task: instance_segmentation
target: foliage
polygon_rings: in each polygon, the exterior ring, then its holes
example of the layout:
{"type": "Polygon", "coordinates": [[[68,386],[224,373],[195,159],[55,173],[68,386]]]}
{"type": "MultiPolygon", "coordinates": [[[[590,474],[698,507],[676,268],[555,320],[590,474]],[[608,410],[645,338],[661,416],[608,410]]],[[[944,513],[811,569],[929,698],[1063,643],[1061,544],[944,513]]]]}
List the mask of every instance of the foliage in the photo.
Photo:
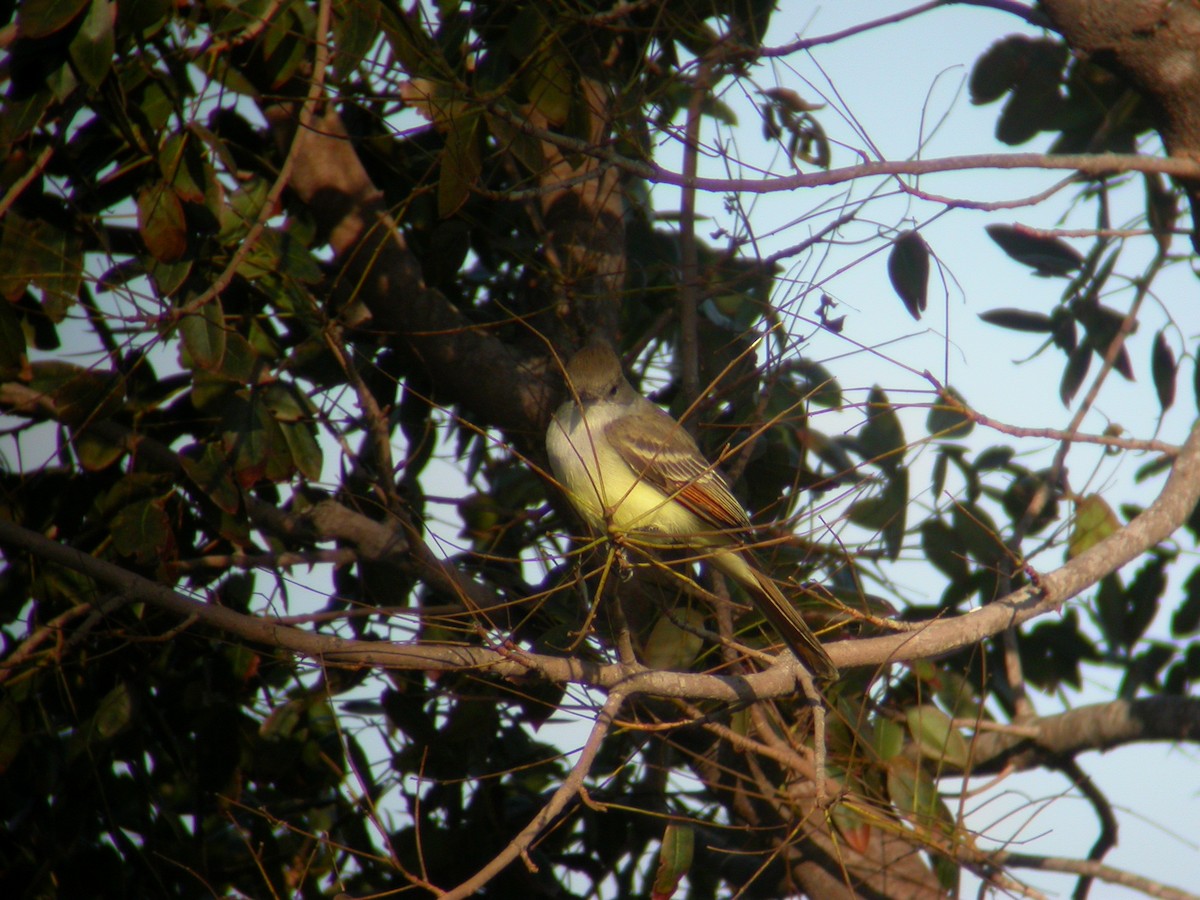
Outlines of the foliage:
{"type": "MultiPolygon", "coordinates": [[[[724,586],[673,578],[633,549],[569,540],[578,525],[544,473],[543,428],[563,392],[560,361],[593,332],[617,338],[644,390],[688,420],[755,516],[773,572],[796,589],[827,641],[847,643],[959,614],[1041,585],[1038,569],[1100,549],[1138,513],[1071,485],[1062,458],[1028,464],[1020,430],[979,432],[985,420],[944,377],[930,377],[913,418],[911,392],[862,383],[817,348],[847,327],[819,280],[785,276],[784,264],[864,240],[886,255],[896,323],[926,316],[937,301],[938,248],[910,213],[882,227],[878,191],[813,204],[806,238],[766,259],[733,188],[711,184],[733,223],[699,236],[696,208],[675,209],[659,147],[679,133],[685,170],[702,127],[724,135],[744,91],[782,168],[820,177],[843,155],[829,137],[834,112],[778,85],[762,89],[771,3],[438,3],[185,3],[30,0],[17,10],[0,102],[0,404],[8,428],[0,521],[136,575],[123,583],[3,537],[0,802],[8,836],[0,856],[6,896],[324,896],[452,887],[483,871],[480,896],[671,896],[780,896],[830,883],[871,896],[939,896],[970,870],[1000,885],[1003,863],[977,847],[953,802],[954,774],[998,772],[1015,750],[977,738],[1027,714],[1024,694],[1079,686],[1089,665],[1118,673],[1121,698],[1185,699],[1200,678],[1200,580],[1186,535],[1150,548],[1129,571],[1110,566],[1088,604],[1013,631],[1016,664],[999,636],[853,667],[826,689],[828,776],[845,792],[825,813],[813,784],[815,732],[810,704],[790,687],[756,696],[625,691],[614,722],[597,713],[627,634],[641,662],[752,686],[773,638],[724,586]],[[1146,637],[1175,579],[1186,585],[1167,642],[1146,637]],[[563,749],[573,719],[597,726],[587,768],[563,749]],[[348,662],[338,648],[429,648],[431,656],[348,662]],[[149,581],[204,601],[188,618],[146,592],[149,581]],[[517,862],[486,868],[532,828],[517,862]],[[555,677],[543,657],[579,661],[571,677],[555,677]],[[914,563],[934,590],[905,588],[914,563]],[[279,632],[237,630],[251,616],[279,632]],[[450,518],[462,546],[445,550],[450,518]]],[[[986,231],[1010,259],[1063,287],[1053,309],[980,308],[996,339],[1060,362],[1059,398],[1070,407],[1115,369],[1163,411],[1182,404],[1188,365],[1169,311],[1144,359],[1126,345],[1170,256],[1181,189],[1148,172],[1079,176],[1075,201],[1098,222],[1085,244],[997,220],[986,231]],[[1138,194],[1143,228],[1112,229],[1106,216],[1115,195],[1138,194]],[[1136,273],[1125,256],[1147,245],[1153,262],[1136,273]]],[[[1133,153],[1157,124],[1135,90],[1050,34],[1004,38],[978,61],[969,85],[975,103],[1001,102],[996,135],[1014,145],[1049,132],[1054,152],[1133,153]]],[[[1109,433],[1096,438],[1112,453],[1154,452],[1140,477],[1159,480],[1177,448],[1109,433]]]]}

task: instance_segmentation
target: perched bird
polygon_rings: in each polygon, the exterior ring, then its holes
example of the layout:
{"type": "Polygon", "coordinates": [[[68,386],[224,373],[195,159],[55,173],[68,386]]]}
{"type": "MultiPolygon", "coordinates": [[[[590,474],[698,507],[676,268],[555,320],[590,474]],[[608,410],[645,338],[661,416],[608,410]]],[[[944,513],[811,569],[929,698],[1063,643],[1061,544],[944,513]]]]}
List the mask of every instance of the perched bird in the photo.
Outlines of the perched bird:
{"type": "Polygon", "coordinates": [[[564,374],[573,397],[559,407],[547,431],[547,447],[552,469],[575,509],[595,531],[635,538],[651,545],[681,547],[705,552],[708,562],[745,587],[759,609],[802,662],[817,675],[836,679],[838,671],[812,631],[773,581],[761,569],[747,545],[752,525],[721,474],[707,461],[692,438],[677,421],[635,390],[623,374],[619,359],[609,345],[596,342],[583,347],[568,363],[564,374]]]}

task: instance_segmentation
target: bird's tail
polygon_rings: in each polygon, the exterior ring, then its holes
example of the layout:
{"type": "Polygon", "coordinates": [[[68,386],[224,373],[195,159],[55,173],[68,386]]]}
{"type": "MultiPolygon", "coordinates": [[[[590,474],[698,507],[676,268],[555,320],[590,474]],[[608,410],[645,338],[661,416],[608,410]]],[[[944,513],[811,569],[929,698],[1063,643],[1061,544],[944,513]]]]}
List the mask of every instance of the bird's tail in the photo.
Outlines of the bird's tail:
{"type": "Polygon", "coordinates": [[[832,680],[838,678],[838,670],[817,638],[790,601],[786,598],[772,579],[762,571],[746,550],[722,553],[711,560],[718,568],[744,585],[751,593],[760,611],[801,662],[817,675],[832,680]]]}

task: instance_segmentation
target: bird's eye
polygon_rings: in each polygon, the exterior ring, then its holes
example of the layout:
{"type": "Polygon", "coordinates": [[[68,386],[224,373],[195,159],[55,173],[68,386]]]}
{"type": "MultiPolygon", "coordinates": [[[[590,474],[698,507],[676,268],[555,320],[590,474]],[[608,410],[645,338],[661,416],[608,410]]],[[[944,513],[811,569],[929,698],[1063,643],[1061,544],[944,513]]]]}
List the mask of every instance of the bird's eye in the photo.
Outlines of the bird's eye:
{"type": "Polygon", "coordinates": [[[618,385],[614,383],[608,390],[608,397],[614,397],[616,394],[618,389],[618,385]]]}

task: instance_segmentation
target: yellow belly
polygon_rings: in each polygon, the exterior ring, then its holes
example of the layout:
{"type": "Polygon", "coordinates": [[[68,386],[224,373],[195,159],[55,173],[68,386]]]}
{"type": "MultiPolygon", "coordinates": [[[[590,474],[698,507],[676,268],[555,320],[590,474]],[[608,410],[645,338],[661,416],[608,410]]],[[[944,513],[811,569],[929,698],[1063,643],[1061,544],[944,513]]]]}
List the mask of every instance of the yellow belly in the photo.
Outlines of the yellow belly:
{"type": "Polygon", "coordinates": [[[592,528],[603,534],[614,532],[654,543],[704,545],[713,537],[711,527],[675,500],[641,479],[604,439],[600,430],[604,423],[590,420],[586,425],[573,405],[570,414],[558,416],[551,424],[547,436],[547,446],[555,474],[576,509],[592,528]]]}

